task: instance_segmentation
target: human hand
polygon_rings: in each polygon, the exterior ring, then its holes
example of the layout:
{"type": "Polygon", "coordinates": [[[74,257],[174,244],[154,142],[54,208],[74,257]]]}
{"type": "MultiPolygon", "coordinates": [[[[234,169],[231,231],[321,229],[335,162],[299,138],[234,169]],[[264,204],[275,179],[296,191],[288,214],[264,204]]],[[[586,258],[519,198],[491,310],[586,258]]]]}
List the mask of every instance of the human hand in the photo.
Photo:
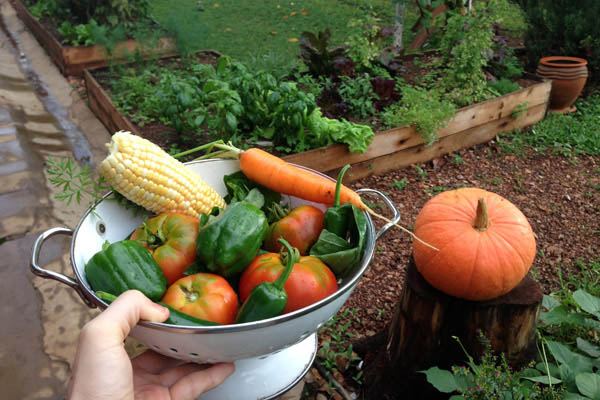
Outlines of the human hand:
{"type": "Polygon", "coordinates": [[[166,400],[192,400],[223,382],[234,370],[233,364],[227,363],[216,364],[209,367],[177,360],[148,351],[130,361],[123,343],[131,330],[140,319],[160,323],[168,318],[168,309],[152,302],[139,291],[130,290],[122,294],[103,312],[85,325],[81,332],[70,385],[68,398],[74,400],[82,399],[87,400],[108,399],[112,400],[131,399],[166,400]]]}

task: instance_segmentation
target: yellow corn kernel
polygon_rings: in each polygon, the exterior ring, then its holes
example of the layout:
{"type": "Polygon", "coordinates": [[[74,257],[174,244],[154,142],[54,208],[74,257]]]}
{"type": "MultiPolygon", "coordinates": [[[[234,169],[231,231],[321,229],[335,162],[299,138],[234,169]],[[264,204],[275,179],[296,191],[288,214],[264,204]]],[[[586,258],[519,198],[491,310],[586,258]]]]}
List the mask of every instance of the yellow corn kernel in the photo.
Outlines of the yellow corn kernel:
{"type": "Polygon", "coordinates": [[[178,212],[197,217],[201,214],[209,213],[213,207],[226,207],[223,198],[198,175],[148,140],[124,131],[119,131],[113,135],[111,142],[107,145],[109,149],[109,154],[99,167],[100,175],[117,191],[131,201],[155,213],[172,212],[178,212]]]}

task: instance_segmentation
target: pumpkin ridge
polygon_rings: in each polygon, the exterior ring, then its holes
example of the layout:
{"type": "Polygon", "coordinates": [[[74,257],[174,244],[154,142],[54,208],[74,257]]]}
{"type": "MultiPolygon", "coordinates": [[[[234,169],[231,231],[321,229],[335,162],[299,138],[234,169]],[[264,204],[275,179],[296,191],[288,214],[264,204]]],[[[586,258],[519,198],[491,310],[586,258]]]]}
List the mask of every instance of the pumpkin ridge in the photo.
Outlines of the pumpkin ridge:
{"type": "Polygon", "coordinates": [[[468,224],[466,221],[454,219],[437,219],[435,220],[430,220],[418,225],[419,228],[422,228],[431,224],[438,223],[463,223],[468,224]]]}
{"type": "Polygon", "coordinates": [[[430,258],[429,259],[426,264],[422,266],[423,269],[427,269],[430,263],[434,261],[438,256],[440,254],[441,254],[444,249],[452,244],[457,240],[468,233],[470,232],[466,229],[463,233],[457,236],[451,241],[446,243],[444,246],[440,247],[436,253],[436,255],[430,258]]]}
{"type": "MultiPolygon", "coordinates": [[[[475,270],[478,263],[477,262],[481,248],[482,244],[482,241],[480,235],[478,235],[478,244],[474,259],[473,258],[472,266],[469,279],[469,283],[467,287],[472,289],[473,285],[473,281],[475,274],[475,270]]],[[[484,232],[479,232],[482,233],[484,232]]]]}
{"type": "MultiPolygon", "coordinates": [[[[496,254],[496,259],[501,260],[502,260],[502,264],[501,267],[505,265],[510,265],[510,263],[508,263],[504,262],[504,258],[500,256],[498,246],[492,240],[492,246],[494,250],[495,256],[496,254]]],[[[504,294],[508,291],[506,289],[511,286],[507,281],[508,277],[507,274],[503,274],[502,283],[502,290],[504,294]]],[[[496,236],[495,232],[491,232],[491,235],[496,236]]],[[[510,271],[514,273],[514,268],[513,271],[510,271]]]]}
{"type": "Polygon", "coordinates": [[[452,205],[445,203],[435,202],[437,203],[432,203],[427,207],[436,206],[445,207],[453,211],[465,216],[465,218],[471,219],[472,217],[471,215],[462,208],[460,206],[453,204],[452,205]]]}
{"type": "MultiPolygon", "coordinates": [[[[527,264],[523,259],[519,252],[505,239],[496,231],[494,235],[496,239],[501,238],[496,243],[495,249],[497,253],[503,249],[498,249],[498,243],[503,242],[511,248],[518,254],[521,261],[522,265],[518,266],[513,263],[507,263],[508,266],[512,266],[511,271],[514,274],[518,270],[517,275],[522,276],[524,268],[527,264]]],[[[508,287],[513,288],[517,283],[511,282],[506,282],[508,287]]],[[[506,274],[504,277],[506,280],[506,274]]]]}
{"type": "Polygon", "coordinates": [[[523,265],[524,267],[527,263],[522,254],[497,230],[492,231],[498,239],[499,238],[504,242],[511,248],[513,252],[517,254],[522,263],[521,270],[524,270],[523,265]]]}

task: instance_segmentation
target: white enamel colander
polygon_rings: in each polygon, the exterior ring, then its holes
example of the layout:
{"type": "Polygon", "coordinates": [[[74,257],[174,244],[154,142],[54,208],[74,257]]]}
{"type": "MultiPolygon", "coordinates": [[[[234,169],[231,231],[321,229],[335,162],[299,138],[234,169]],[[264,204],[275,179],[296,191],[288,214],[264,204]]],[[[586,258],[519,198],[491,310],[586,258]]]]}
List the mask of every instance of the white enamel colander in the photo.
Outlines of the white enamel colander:
{"type": "MultiPolygon", "coordinates": [[[[300,342],[313,334],[340,309],[350,295],[368,266],[374,254],[375,242],[393,225],[388,223],[377,232],[370,217],[367,213],[367,235],[364,253],[360,264],[343,279],[337,292],[318,302],[297,311],[270,319],[247,323],[222,326],[182,327],[160,323],[140,322],[130,335],[157,352],[179,359],[201,363],[209,363],[238,360],[269,355],[300,342]]],[[[92,209],[87,210],[74,230],[59,227],[50,229],[41,234],[34,243],[31,264],[32,272],[41,277],[57,280],[75,289],[87,306],[104,308],[108,305],[97,297],[87,281],[84,270],[85,263],[100,249],[105,241],[113,242],[124,240],[148,215],[138,215],[111,199],[110,193],[92,209]],[[55,235],[72,235],[70,253],[74,278],[42,268],[38,263],[44,241],[55,235]]],[[[239,170],[239,162],[235,160],[212,159],[192,162],[185,165],[197,173],[222,195],[226,194],[223,177],[239,170]]],[[[399,222],[400,216],[393,204],[382,192],[362,188],[359,193],[379,196],[390,210],[393,222],[399,222]]],[[[307,202],[297,198],[285,196],[284,200],[293,207],[303,204],[314,204],[324,210],[325,206],[307,202]]]]}

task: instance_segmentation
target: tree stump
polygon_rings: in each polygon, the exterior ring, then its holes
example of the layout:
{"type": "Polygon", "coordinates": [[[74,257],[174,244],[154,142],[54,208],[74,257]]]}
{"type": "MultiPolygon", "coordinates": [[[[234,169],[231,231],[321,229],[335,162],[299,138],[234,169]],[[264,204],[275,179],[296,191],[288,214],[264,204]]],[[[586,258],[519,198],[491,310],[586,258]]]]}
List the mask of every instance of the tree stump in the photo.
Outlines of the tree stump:
{"type": "Polygon", "coordinates": [[[424,375],[418,372],[433,366],[449,368],[453,365],[464,365],[467,357],[454,337],[458,337],[470,356],[477,360],[486,348],[481,341],[481,335],[488,339],[492,350],[497,353],[504,353],[509,364],[514,367],[524,366],[536,356],[536,322],[543,295],[540,285],[528,275],[517,287],[507,294],[493,300],[482,302],[473,302],[452,297],[441,292],[429,285],[417,270],[411,258],[402,294],[388,331],[386,345],[380,351],[375,359],[365,370],[366,397],[373,399],[389,398],[420,399],[440,398],[439,394],[427,383],[424,375]]]}

